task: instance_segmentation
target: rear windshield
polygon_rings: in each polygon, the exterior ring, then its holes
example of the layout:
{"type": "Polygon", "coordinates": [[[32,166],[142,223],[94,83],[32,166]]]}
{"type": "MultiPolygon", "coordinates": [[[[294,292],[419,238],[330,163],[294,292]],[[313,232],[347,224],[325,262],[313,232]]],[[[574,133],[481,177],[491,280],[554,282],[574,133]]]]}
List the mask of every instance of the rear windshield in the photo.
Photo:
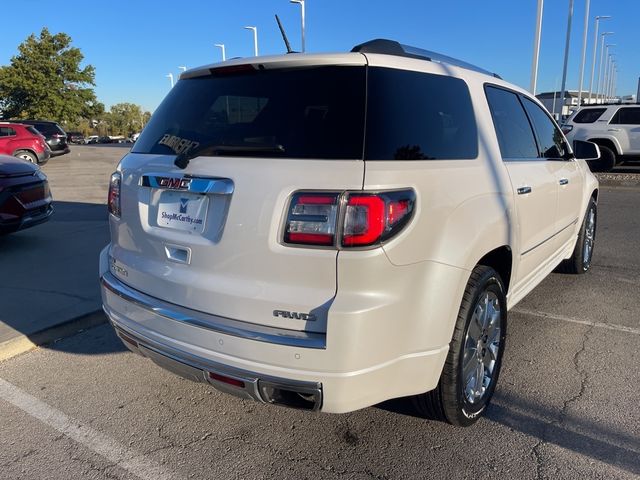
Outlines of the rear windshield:
{"type": "Polygon", "coordinates": [[[132,149],[133,153],[178,154],[205,148],[208,155],[273,156],[289,158],[392,160],[472,159],[478,157],[477,129],[469,91],[465,81],[453,77],[378,67],[350,66],[329,66],[325,67],[269,70],[253,70],[228,74],[214,72],[211,76],[180,80],[157,110],[132,149]]]}
{"type": "Polygon", "coordinates": [[[589,109],[585,109],[581,110],[577,113],[573,119],[573,123],[593,123],[601,117],[601,115],[607,110],[604,108],[591,108],[589,109]]]}
{"type": "Polygon", "coordinates": [[[235,153],[244,156],[276,156],[288,158],[351,159],[362,159],[364,121],[366,72],[364,67],[331,66],[327,67],[296,69],[261,70],[180,80],[159,107],[137,141],[132,151],[138,153],[175,154],[210,145],[225,147],[224,155],[235,153]]]}

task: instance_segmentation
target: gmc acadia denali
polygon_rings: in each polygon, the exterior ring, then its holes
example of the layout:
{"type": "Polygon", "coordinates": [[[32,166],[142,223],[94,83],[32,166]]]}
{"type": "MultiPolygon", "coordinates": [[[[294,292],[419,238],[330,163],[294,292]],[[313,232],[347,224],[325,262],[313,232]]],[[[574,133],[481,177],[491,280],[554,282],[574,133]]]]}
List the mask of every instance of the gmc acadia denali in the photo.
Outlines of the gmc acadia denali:
{"type": "Polygon", "coordinates": [[[573,150],[547,112],[529,93],[467,63],[386,40],[373,40],[345,54],[303,54],[237,59],[184,72],[111,178],[109,196],[111,242],[100,255],[100,272],[104,309],[125,346],[177,374],[244,398],[303,409],[337,413],[357,410],[394,397],[413,396],[419,413],[458,425],[470,425],[483,413],[496,387],[505,345],[507,312],[556,267],[579,274],[590,268],[595,236],[598,184],[583,160],[599,158],[597,145],[577,141],[573,150]]]}

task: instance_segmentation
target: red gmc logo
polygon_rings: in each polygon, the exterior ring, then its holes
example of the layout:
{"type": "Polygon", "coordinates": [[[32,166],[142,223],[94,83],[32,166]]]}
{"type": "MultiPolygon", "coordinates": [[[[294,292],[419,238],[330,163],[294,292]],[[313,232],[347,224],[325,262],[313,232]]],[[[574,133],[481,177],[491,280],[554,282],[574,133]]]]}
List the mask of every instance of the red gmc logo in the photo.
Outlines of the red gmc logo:
{"type": "Polygon", "coordinates": [[[161,187],[169,189],[188,189],[192,180],[188,178],[177,178],[163,177],[159,177],[158,182],[161,187]]]}

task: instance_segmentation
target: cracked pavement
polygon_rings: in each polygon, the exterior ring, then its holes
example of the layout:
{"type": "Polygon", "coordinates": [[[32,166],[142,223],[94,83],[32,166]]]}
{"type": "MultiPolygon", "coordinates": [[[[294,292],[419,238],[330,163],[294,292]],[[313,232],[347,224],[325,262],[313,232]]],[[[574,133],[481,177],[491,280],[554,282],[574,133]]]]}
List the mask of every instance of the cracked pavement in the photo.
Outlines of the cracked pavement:
{"type": "MultiPolygon", "coordinates": [[[[593,271],[583,276],[552,274],[510,313],[506,352],[496,396],[486,415],[472,428],[460,429],[414,416],[409,402],[402,399],[343,415],[314,414],[243,401],[178,377],[125,350],[107,324],[0,363],[0,377],[78,422],[106,435],[125,448],[169,471],[172,478],[267,479],[271,478],[356,479],[418,478],[629,479],[640,478],[640,414],[637,405],[640,374],[640,252],[636,243],[640,235],[640,189],[604,188],[601,194],[599,225],[593,271]]],[[[128,469],[99,455],[0,399],[0,480],[61,478],[76,479],[136,479],[128,469]]]]}

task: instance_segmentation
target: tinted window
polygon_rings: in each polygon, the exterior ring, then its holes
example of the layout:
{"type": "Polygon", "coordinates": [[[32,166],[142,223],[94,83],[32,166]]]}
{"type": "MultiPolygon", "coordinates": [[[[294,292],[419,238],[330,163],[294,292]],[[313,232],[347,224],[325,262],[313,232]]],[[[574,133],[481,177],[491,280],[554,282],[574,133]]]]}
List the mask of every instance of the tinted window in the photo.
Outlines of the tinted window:
{"type": "Polygon", "coordinates": [[[56,125],[52,123],[36,122],[31,123],[42,135],[46,136],[50,136],[55,134],[59,134],[63,133],[61,129],[56,125]]]}
{"type": "Polygon", "coordinates": [[[39,136],[42,135],[35,127],[30,126],[26,127],[26,129],[29,133],[39,136]]]}
{"type": "Polygon", "coordinates": [[[468,87],[463,80],[446,76],[383,68],[371,67],[369,71],[368,84],[365,159],[377,160],[464,159],[476,158],[478,151],[476,125],[468,87]]]}
{"type": "Polygon", "coordinates": [[[562,158],[565,154],[565,145],[562,133],[551,119],[542,108],[527,98],[523,98],[523,103],[533,125],[537,137],[539,150],[543,158],[562,158]]]}
{"type": "Polygon", "coordinates": [[[538,151],[533,131],[518,96],[512,92],[498,88],[487,86],[485,90],[501,152],[503,158],[538,158],[538,151]]]}
{"type": "Polygon", "coordinates": [[[0,137],[14,136],[16,135],[16,131],[12,128],[8,127],[0,127],[0,137]]]}
{"type": "Polygon", "coordinates": [[[640,108],[620,108],[609,123],[613,124],[634,125],[640,124],[640,108]]]}
{"type": "MultiPolygon", "coordinates": [[[[180,80],[159,107],[133,147],[135,153],[177,154],[196,147],[201,148],[211,145],[217,147],[220,155],[262,156],[275,156],[296,158],[361,159],[363,149],[366,71],[364,67],[331,66],[314,68],[271,70],[252,70],[224,75],[222,71],[210,76],[180,80]]],[[[215,155],[217,150],[213,148],[204,154],[215,155]]]]}
{"type": "Polygon", "coordinates": [[[590,108],[588,109],[584,109],[579,111],[575,116],[572,121],[575,123],[593,123],[601,117],[601,115],[607,110],[604,108],[590,108]]]}

